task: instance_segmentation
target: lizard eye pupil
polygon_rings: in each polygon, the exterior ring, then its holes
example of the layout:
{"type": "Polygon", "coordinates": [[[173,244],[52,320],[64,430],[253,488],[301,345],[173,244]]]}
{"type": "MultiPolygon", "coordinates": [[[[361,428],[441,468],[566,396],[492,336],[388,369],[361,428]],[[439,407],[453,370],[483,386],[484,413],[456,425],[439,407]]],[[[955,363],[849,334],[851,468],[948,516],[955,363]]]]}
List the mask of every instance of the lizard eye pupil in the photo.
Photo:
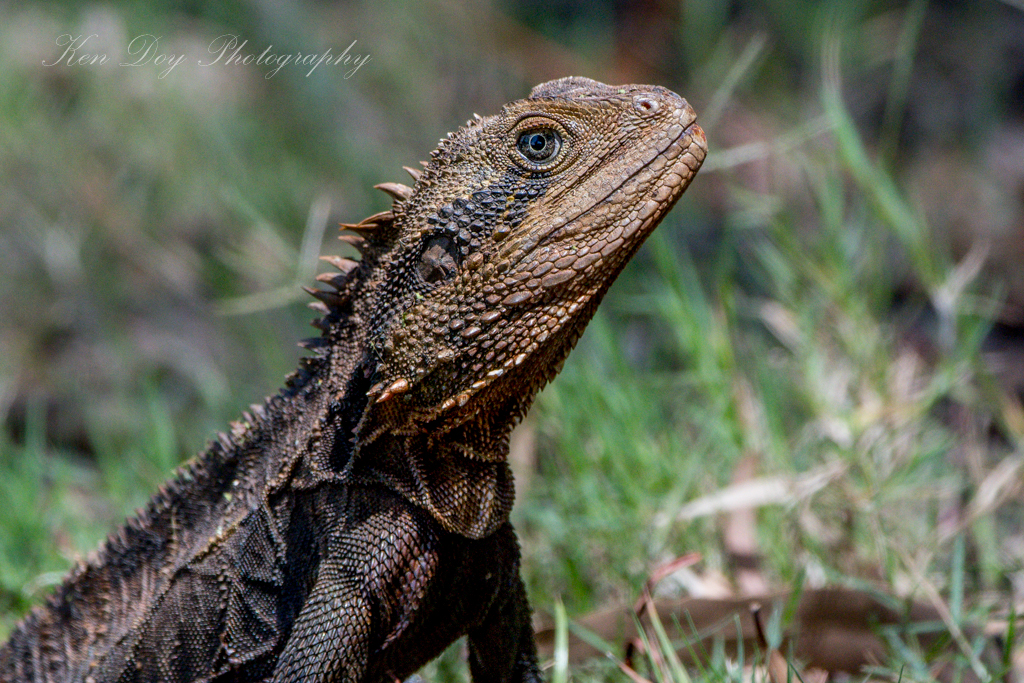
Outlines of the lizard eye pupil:
{"type": "Polygon", "coordinates": [[[542,163],[550,160],[557,155],[561,146],[561,138],[557,131],[550,129],[543,129],[523,133],[518,137],[517,146],[520,153],[529,161],[535,163],[542,163]]]}

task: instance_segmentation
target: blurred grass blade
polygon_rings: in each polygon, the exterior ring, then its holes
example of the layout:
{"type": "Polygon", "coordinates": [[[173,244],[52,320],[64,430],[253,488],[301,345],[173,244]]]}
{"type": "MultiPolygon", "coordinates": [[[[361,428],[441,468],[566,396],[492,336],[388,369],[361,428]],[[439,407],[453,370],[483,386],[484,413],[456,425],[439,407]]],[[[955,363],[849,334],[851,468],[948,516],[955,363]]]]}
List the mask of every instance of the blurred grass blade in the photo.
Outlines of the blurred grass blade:
{"type": "Polygon", "coordinates": [[[594,631],[585,627],[572,620],[569,624],[569,628],[572,633],[582,641],[596,650],[603,652],[608,658],[614,658],[617,647],[594,631]]]}
{"type": "Polygon", "coordinates": [[[894,57],[893,73],[886,101],[885,112],[880,134],[882,154],[891,164],[897,149],[900,130],[907,105],[910,82],[916,48],[928,0],[914,0],[906,10],[906,17],[899,38],[894,57]]]}
{"type": "Polygon", "coordinates": [[[762,33],[757,33],[749,41],[742,52],[736,60],[715,92],[701,116],[701,125],[707,130],[713,129],[729,100],[742,80],[751,69],[762,53],[767,42],[767,36],[762,33]]]}
{"type": "Polygon", "coordinates": [[[881,217],[908,251],[917,274],[931,291],[941,283],[940,273],[934,258],[928,234],[923,222],[910,207],[901,195],[890,175],[871,162],[862,138],[856,129],[852,119],[842,100],[838,83],[831,83],[822,89],[823,107],[832,124],[841,158],[858,185],[877,207],[881,217]]]}
{"type": "Polygon", "coordinates": [[[555,631],[554,661],[551,682],[556,683],[568,683],[568,664],[569,660],[568,643],[568,621],[564,605],[561,599],[557,599],[554,605],[555,631]]]}
{"type": "Polygon", "coordinates": [[[1008,619],[1007,630],[1004,641],[1002,668],[1000,675],[1004,677],[1010,677],[1014,663],[1014,654],[1016,645],[1017,611],[1016,601],[1011,601],[1008,619]]]}
{"type": "Polygon", "coordinates": [[[654,602],[648,595],[646,599],[646,609],[667,669],[666,673],[670,676],[672,683],[690,683],[690,678],[678,657],[675,647],[668,637],[661,619],[656,609],[654,602]]]}
{"type": "Polygon", "coordinates": [[[826,116],[820,116],[801,123],[771,139],[741,144],[725,149],[717,150],[702,164],[701,171],[705,176],[708,172],[729,169],[763,159],[772,154],[780,155],[785,154],[824,134],[832,129],[832,121],[826,116]]]}
{"type": "Polygon", "coordinates": [[[962,622],[962,611],[964,596],[965,548],[965,541],[964,534],[958,534],[953,542],[950,575],[950,591],[949,604],[951,620],[959,626],[962,622]]]}

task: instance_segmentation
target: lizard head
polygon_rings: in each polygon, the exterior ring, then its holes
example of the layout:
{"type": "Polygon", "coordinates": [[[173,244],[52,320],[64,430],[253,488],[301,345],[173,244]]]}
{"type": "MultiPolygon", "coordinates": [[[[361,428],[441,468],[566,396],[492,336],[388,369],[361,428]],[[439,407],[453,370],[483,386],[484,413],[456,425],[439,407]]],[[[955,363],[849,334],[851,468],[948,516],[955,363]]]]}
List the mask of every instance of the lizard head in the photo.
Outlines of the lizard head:
{"type": "Polygon", "coordinates": [[[613,279],[682,193],[706,156],[706,139],[688,102],[660,86],[608,86],[585,78],[565,78],[536,86],[528,98],[511,103],[495,116],[474,119],[442,141],[411,191],[398,192],[388,239],[367,280],[375,288],[364,309],[376,365],[367,408],[395,421],[423,423],[443,417],[445,428],[464,422],[482,410],[505,412],[509,429],[522,414],[539,388],[556,374],[613,279]]]}

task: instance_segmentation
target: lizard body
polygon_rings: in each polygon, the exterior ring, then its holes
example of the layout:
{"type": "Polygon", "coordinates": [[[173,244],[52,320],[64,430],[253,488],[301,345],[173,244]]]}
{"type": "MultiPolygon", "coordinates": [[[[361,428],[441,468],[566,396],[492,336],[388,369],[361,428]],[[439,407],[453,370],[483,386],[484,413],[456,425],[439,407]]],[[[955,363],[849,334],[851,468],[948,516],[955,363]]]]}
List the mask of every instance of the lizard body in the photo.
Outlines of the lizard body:
{"type": "Polygon", "coordinates": [[[685,189],[706,155],[706,141],[687,102],[657,86],[608,86],[580,77],[544,83],[491,118],[477,118],[443,140],[411,188],[393,182],[379,186],[395,198],[392,209],[354,224],[343,238],[363,251],[359,262],[330,258],[340,271],[317,278],[330,288],[316,291],[322,336],[304,343],[313,351],[279,394],[253,409],[189,463],[93,555],[78,564],[52,597],[19,623],[0,652],[0,679],[11,682],[400,681],[466,634],[473,681],[539,681],[529,608],[519,573],[519,546],[508,520],[514,489],[506,460],[509,434],[540,388],[557,373],[612,280],[685,189]]]}

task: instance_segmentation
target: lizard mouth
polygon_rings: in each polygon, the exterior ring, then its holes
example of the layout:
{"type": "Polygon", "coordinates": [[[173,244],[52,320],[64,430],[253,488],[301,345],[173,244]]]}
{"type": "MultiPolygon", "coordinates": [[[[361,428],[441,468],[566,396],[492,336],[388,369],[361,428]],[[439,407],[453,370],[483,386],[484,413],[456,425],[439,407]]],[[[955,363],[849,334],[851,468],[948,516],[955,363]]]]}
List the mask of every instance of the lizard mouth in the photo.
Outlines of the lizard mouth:
{"type": "Polygon", "coordinates": [[[589,252],[608,256],[631,243],[638,245],[677,201],[699,168],[707,153],[707,139],[702,129],[692,117],[691,122],[665,144],[663,149],[619,179],[608,191],[571,216],[555,218],[531,237],[527,237],[518,258],[512,263],[512,269],[517,270],[534,255],[557,243],[588,238],[587,242],[595,242],[589,252]],[[624,192],[631,183],[640,184],[647,199],[641,202],[635,217],[624,224],[616,225],[614,220],[586,220],[603,207],[613,203],[615,195],[624,192]],[[649,184],[639,177],[660,161],[663,165],[649,184]]]}
{"type": "MultiPolygon", "coordinates": [[[[672,204],[680,196],[706,155],[706,139],[704,131],[694,122],[682,130],[667,146],[666,151],[678,148],[678,152],[670,158],[664,151],[635,169],[632,173],[624,177],[601,198],[570,218],[564,219],[545,235],[542,242],[558,238],[561,233],[571,232],[570,226],[589,215],[605,204],[629,183],[659,160],[663,159],[673,167],[664,173],[663,177],[673,174],[678,169],[684,173],[674,185],[671,200],[672,204]],[[696,166],[691,170],[682,160],[688,152],[700,152],[692,155],[698,160],[696,166]],[[691,140],[684,150],[680,144],[689,135],[691,140]]],[[[595,227],[598,231],[605,227],[603,224],[595,227]]],[[[661,214],[667,212],[669,205],[661,214]]],[[[591,231],[585,230],[583,235],[591,231]]]]}

